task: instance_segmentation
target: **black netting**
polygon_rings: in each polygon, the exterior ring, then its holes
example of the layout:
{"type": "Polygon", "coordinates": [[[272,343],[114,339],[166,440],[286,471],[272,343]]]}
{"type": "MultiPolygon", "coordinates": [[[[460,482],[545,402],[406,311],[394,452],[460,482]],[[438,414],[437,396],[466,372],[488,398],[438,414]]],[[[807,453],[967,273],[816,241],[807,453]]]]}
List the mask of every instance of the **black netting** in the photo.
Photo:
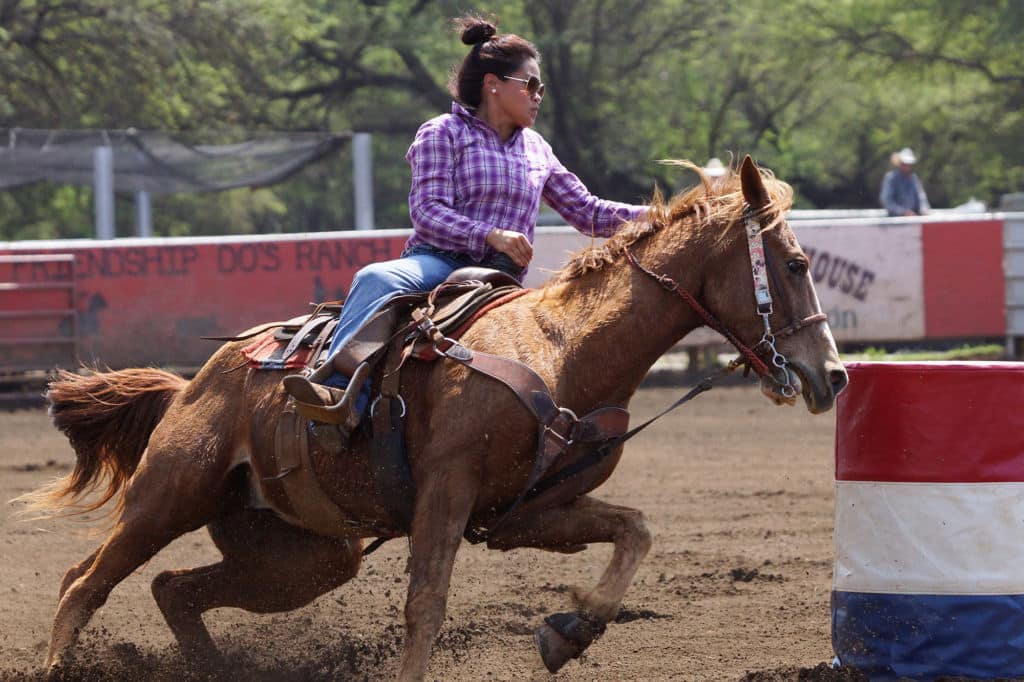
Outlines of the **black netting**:
{"type": "Polygon", "coordinates": [[[241,142],[217,145],[191,144],[188,136],[157,131],[128,131],[0,129],[0,190],[45,180],[69,184],[92,186],[94,179],[94,154],[97,147],[107,146],[112,149],[115,192],[147,191],[155,195],[182,192],[216,191],[239,187],[258,187],[280,182],[307,165],[342,147],[351,137],[351,133],[253,133],[241,142]]]}

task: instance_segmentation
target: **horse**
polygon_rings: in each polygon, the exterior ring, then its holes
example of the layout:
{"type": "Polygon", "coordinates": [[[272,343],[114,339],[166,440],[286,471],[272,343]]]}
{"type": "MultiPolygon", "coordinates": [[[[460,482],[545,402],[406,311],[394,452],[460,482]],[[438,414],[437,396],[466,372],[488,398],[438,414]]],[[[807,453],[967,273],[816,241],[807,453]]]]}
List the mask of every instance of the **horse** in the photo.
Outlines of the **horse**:
{"type": "MultiPolygon", "coordinates": [[[[152,593],[184,656],[217,662],[219,651],[200,616],[209,609],[228,606],[266,614],[296,609],[351,580],[359,571],[366,530],[389,520],[370,482],[371,457],[367,437],[359,430],[339,456],[314,456],[316,474],[332,500],[366,525],[341,528],[331,536],[311,532],[266,488],[268,451],[273,448],[274,424],[287,403],[279,371],[238,370],[244,341],[222,344],[191,381],[156,368],[59,374],[47,389],[52,419],[73,445],[77,464],[67,476],[21,498],[40,513],[73,515],[108,507],[110,534],[92,554],[68,570],[61,585],[45,666],[55,675],[70,659],[79,634],[116,585],[180,535],[205,526],[224,559],[210,566],[163,572],[152,581],[152,593]]],[[[808,272],[809,261],[784,217],[792,202],[792,188],[747,156],[730,176],[712,182],[692,163],[701,183],[666,201],[656,191],[647,214],[602,244],[580,251],[545,285],[485,314],[461,338],[465,347],[519,360],[544,379],[558,405],[579,415],[608,406],[626,407],[652,364],[692,330],[713,323],[744,352],[744,363],[761,368],[761,390],[777,404],[793,404],[799,394],[812,414],[828,411],[848,380],[808,272]],[[761,288],[773,298],[765,308],[761,288]]],[[[410,553],[400,680],[422,680],[444,615],[454,560],[468,526],[489,521],[523,492],[536,457],[537,423],[510,390],[454,361],[410,362],[401,373],[400,390],[409,411],[405,429],[407,459],[415,486],[411,523],[397,531],[408,536],[410,553]]],[[[532,548],[563,553],[579,552],[592,543],[614,543],[611,559],[596,585],[575,595],[579,618],[542,625],[535,639],[551,671],[578,655],[617,615],[622,599],[653,540],[640,510],[604,503],[590,494],[610,476],[623,455],[621,443],[606,457],[515,507],[485,538],[488,549],[532,548]]],[[[587,454],[587,446],[573,443],[558,456],[550,471],[564,471],[587,454]]]]}

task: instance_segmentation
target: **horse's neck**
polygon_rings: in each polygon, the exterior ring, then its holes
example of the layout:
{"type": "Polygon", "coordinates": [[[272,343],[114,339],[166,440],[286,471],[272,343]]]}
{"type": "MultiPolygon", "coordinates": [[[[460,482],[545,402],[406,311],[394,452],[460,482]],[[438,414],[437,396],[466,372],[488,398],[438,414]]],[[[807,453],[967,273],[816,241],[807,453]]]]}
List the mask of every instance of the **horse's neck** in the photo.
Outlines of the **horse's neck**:
{"type": "MultiPolygon", "coordinates": [[[[680,339],[701,324],[700,319],[679,296],[665,289],[622,259],[574,280],[549,287],[547,313],[541,320],[550,335],[561,339],[561,365],[556,392],[567,398],[584,395],[590,400],[606,404],[623,404],[632,395],[652,365],[680,339]]],[[[677,272],[686,272],[679,283],[691,291],[701,277],[696,268],[677,268],[677,272]]],[[[638,254],[655,250],[638,243],[633,250],[638,254]]]]}

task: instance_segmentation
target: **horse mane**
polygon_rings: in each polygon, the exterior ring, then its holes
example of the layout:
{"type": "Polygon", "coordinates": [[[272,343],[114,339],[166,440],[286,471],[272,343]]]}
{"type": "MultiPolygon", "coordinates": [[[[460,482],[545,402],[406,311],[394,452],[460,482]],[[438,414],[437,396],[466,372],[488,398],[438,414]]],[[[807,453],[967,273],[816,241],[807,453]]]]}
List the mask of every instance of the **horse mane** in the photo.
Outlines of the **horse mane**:
{"type": "MultiPolygon", "coordinates": [[[[589,272],[603,268],[606,264],[614,262],[631,245],[671,225],[685,222],[695,226],[716,223],[724,224],[727,228],[741,219],[746,205],[739,172],[732,168],[721,178],[710,179],[699,166],[687,160],[666,160],[666,164],[685,167],[699,175],[700,184],[682,191],[666,202],[656,186],[647,215],[640,220],[628,222],[612,237],[603,244],[586,248],[572,256],[564,267],[550,280],[553,284],[576,279],[589,272]]],[[[771,229],[781,223],[792,204],[793,190],[788,184],[776,178],[770,169],[760,168],[759,173],[771,201],[757,212],[758,217],[768,217],[769,221],[764,230],[771,229]]]]}

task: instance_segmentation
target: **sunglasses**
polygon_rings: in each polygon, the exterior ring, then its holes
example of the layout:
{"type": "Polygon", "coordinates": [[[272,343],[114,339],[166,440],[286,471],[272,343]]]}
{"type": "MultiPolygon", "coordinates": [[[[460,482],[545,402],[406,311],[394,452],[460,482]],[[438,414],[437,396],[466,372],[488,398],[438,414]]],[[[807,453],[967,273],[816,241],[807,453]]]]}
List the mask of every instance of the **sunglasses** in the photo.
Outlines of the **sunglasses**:
{"type": "Polygon", "coordinates": [[[545,93],[545,85],[537,76],[532,76],[528,79],[526,79],[510,76],[498,76],[503,80],[508,80],[520,82],[525,84],[525,91],[532,97],[538,95],[543,98],[545,93]]]}

